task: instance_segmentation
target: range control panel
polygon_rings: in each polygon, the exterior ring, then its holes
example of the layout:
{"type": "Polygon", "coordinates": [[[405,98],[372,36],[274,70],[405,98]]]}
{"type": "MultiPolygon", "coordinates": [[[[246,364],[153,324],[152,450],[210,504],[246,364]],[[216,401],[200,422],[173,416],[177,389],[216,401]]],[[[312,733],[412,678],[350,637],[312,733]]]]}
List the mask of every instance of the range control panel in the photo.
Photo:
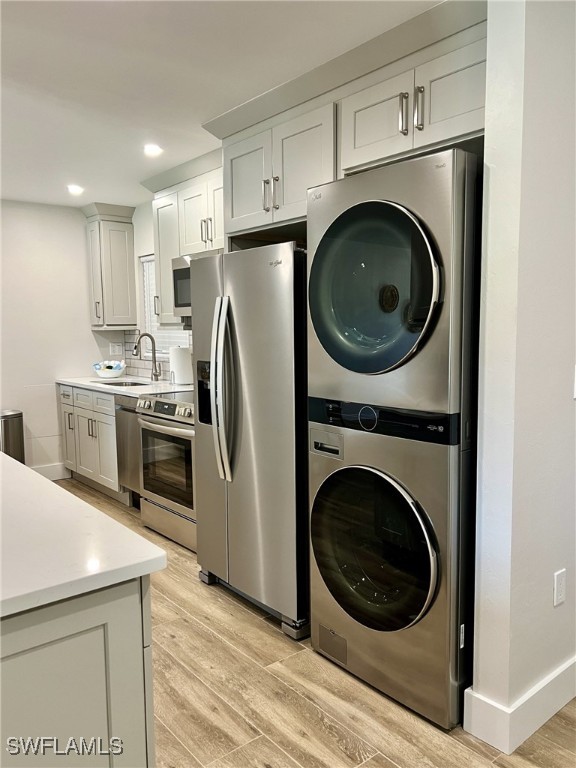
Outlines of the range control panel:
{"type": "Polygon", "coordinates": [[[138,400],[136,409],[137,413],[140,413],[157,416],[161,418],[188,424],[194,424],[194,407],[192,403],[170,400],[161,397],[157,398],[144,396],[138,400]]]}

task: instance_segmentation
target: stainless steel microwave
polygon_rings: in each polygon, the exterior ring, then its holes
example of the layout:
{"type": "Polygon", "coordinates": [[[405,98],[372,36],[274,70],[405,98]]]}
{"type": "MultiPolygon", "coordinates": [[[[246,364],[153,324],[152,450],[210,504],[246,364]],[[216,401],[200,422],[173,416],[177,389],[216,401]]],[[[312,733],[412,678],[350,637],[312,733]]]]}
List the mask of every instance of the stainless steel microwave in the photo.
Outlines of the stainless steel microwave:
{"type": "Polygon", "coordinates": [[[222,249],[213,249],[202,253],[177,257],[172,259],[173,294],[174,300],[174,315],[178,317],[191,317],[191,301],[190,264],[192,260],[200,259],[204,257],[223,253],[222,249]]]}
{"type": "Polygon", "coordinates": [[[172,258],[173,298],[174,296],[174,315],[178,317],[184,317],[191,316],[191,297],[190,274],[190,266],[191,256],[172,258]]]}

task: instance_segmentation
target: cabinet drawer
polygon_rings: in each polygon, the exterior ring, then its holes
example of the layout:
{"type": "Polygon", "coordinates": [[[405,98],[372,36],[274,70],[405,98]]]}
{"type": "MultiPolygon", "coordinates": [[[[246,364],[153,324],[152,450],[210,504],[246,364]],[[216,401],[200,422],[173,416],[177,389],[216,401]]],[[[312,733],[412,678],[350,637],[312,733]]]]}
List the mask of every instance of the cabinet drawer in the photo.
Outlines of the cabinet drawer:
{"type": "Polygon", "coordinates": [[[73,388],[73,402],[74,406],[91,410],[93,409],[93,393],[89,390],[77,388],[73,388]]]}
{"type": "Polygon", "coordinates": [[[63,385],[59,385],[59,398],[61,402],[66,404],[73,405],[73,389],[71,386],[63,385]]]}
{"type": "Polygon", "coordinates": [[[92,395],[93,411],[114,416],[115,410],[115,403],[113,395],[94,391],[92,395]]]}

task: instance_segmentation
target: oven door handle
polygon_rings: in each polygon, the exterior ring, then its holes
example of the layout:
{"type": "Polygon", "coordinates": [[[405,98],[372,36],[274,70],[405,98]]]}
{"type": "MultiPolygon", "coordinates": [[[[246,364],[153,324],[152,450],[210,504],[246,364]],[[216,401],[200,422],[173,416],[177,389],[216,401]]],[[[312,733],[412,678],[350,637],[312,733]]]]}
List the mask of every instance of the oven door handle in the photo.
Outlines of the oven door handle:
{"type": "Polygon", "coordinates": [[[144,416],[138,416],[138,422],[141,427],[148,428],[154,431],[176,437],[193,438],[195,437],[195,430],[190,428],[184,427],[180,428],[169,425],[159,424],[158,420],[144,416]]]}

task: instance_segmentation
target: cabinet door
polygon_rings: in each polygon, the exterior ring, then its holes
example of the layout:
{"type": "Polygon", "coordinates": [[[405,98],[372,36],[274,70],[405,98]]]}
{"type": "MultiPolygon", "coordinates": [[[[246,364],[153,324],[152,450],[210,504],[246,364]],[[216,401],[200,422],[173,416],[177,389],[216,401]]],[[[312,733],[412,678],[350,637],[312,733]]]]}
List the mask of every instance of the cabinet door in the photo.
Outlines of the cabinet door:
{"type": "Polygon", "coordinates": [[[133,230],[132,224],[105,221],[101,223],[101,241],[102,271],[104,302],[104,319],[106,325],[136,325],[136,299],[133,230]]]}
{"type": "Polygon", "coordinates": [[[61,402],[62,447],[63,445],[63,462],[65,467],[70,470],[76,471],[75,430],[74,408],[70,405],[61,402]]]}
{"type": "Polygon", "coordinates": [[[219,249],[224,248],[224,197],[223,180],[221,176],[219,179],[208,182],[207,187],[208,210],[207,227],[208,249],[219,249]]]}
{"type": "Polygon", "coordinates": [[[271,191],[272,162],[271,153],[272,140],[270,130],[225,147],[223,151],[224,167],[225,229],[227,233],[265,226],[272,222],[271,191]]]}
{"type": "Polygon", "coordinates": [[[485,84],[486,80],[486,39],[471,44],[424,64],[415,70],[416,105],[414,123],[423,127],[414,131],[414,146],[418,147],[484,129],[485,84]]]}
{"type": "Polygon", "coordinates": [[[89,222],[87,229],[90,278],[90,317],[92,325],[99,326],[104,324],[103,303],[102,277],[101,270],[101,252],[100,221],[89,222]]]}
{"type": "Polygon", "coordinates": [[[411,149],[413,138],[412,102],[414,86],[414,70],[409,71],[344,98],[341,103],[342,134],[341,141],[341,168],[345,169],[375,161],[411,149]]]}
{"type": "Polygon", "coordinates": [[[152,204],[155,258],[155,275],[156,283],[155,312],[160,323],[176,323],[180,321],[173,314],[174,304],[172,274],[172,260],[179,257],[178,210],[177,192],[154,200],[152,204]]]}
{"type": "Polygon", "coordinates": [[[207,247],[207,228],[206,219],[208,215],[208,203],[206,183],[201,182],[177,193],[178,201],[179,233],[179,255],[188,255],[204,251],[207,247]]]}
{"type": "Polygon", "coordinates": [[[85,476],[96,480],[99,473],[98,446],[95,429],[94,412],[77,408],[74,411],[75,440],[76,458],[76,471],[85,476]]]}
{"type": "Polygon", "coordinates": [[[272,129],[272,204],[274,221],[282,221],[306,216],[307,188],[335,180],[334,133],[334,105],[330,104],[277,126],[272,129]]]}
{"type": "Polygon", "coordinates": [[[94,422],[93,429],[96,435],[97,452],[98,456],[97,474],[93,479],[97,482],[115,491],[119,491],[115,418],[97,413],[92,413],[94,422]]]}
{"type": "MultiPolygon", "coordinates": [[[[11,616],[2,620],[1,669],[3,698],[11,704],[3,707],[1,724],[2,764],[6,768],[21,766],[113,766],[117,768],[153,768],[155,762],[147,757],[147,741],[153,742],[153,735],[147,732],[145,674],[139,580],[133,579],[124,583],[11,616]],[[89,743],[91,738],[101,738],[103,747],[114,747],[115,754],[79,757],[74,751],[61,759],[49,751],[43,756],[10,755],[5,749],[7,737],[50,735],[58,739],[62,750],[71,736],[89,743]],[[112,737],[122,740],[122,753],[115,749],[119,742],[108,743],[112,737]]],[[[94,556],[98,557],[98,547],[95,541],[94,556]]]]}

